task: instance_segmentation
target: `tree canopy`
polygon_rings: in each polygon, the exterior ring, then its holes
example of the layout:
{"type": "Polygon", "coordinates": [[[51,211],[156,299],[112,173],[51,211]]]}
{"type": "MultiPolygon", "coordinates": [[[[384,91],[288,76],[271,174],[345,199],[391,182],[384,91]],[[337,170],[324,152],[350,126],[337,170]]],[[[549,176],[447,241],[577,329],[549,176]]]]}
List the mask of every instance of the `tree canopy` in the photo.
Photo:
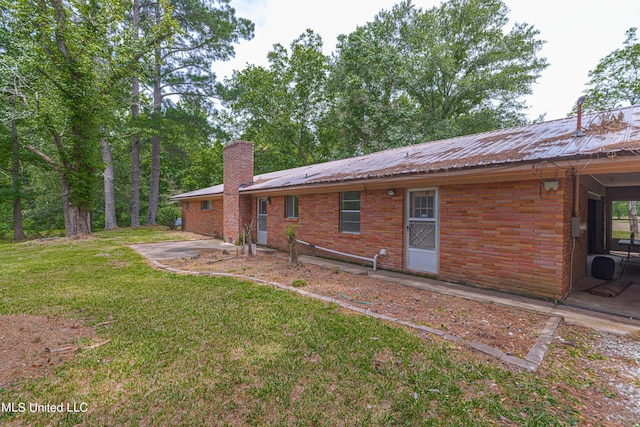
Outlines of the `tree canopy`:
{"type": "Polygon", "coordinates": [[[151,141],[152,159],[147,220],[147,224],[155,224],[160,194],[161,124],[166,107],[173,105],[172,98],[178,97],[199,98],[199,102],[204,105],[217,95],[215,90],[216,76],[212,66],[213,62],[228,59],[234,55],[234,44],[241,39],[252,39],[254,27],[251,21],[236,16],[235,11],[230,5],[230,0],[171,0],[170,6],[165,6],[160,3],[142,9],[147,20],[155,22],[169,16],[174,18],[179,26],[179,30],[174,37],[155,47],[149,84],[152,95],[152,114],[155,131],[151,141]]]}
{"type": "MultiPolygon", "coordinates": [[[[36,173],[32,181],[49,198],[56,193],[64,209],[51,211],[46,223],[63,211],[67,235],[91,233],[92,222],[115,225],[116,213],[128,220],[130,203],[125,196],[142,177],[152,176],[149,195],[153,194],[153,185],[166,193],[185,186],[207,185],[216,178],[215,168],[203,172],[210,164],[200,160],[195,176],[203,182],[196,184],[177,169],[177,164],[194,165],[190,160],[183,159],[166,167],[165,179],[160,183],[159,160],[161,155],[171,158],[178,151],[202,159],[204,154],[221,152],[207,115],[212,105],[209,100],[215,97],[213,61],[229,59],[234,53],[233,44],[252,36],[253,23],[236,15],[228,0],[156,0],[144,3],[115,0],[88,2],[73,0],[53,0],[49,2],[30,0],[0,0],[0,59],[2,99],[0,130],[0,167],[8,169],[15,156],[13,133],[20,134],[18,152],[29,151],[28,162],[18,173],[36,173]],[[127,152],[125,140],[135,136],[143,152],[127,152]],[[156,137],[153,155],[148,152],[149,142],[160,130],[165,138],[156,137]],[[128,162],[137,163],[137,175],[124,173],[128,162]],[[132,81],[142,82],[142,91],[133,93],[132,81]],[[57,188],[51,183],[51,170],[60,178],[57,188]],[[20,93],[9,92],[16,82],[20,82],[20,93]],[[104,199],[99,185],[104,176],[104,199]],[[172,143],[161,146],[170,137],[172,143]],[[160,121],[167,112],[167,122],[160,121]],[[157,164],[157,174],[150,173],[157,164]],[[17,96],[20,102],[13,107],[17,96]]],[[[29,224],[43,211],[42,195],[31,192],[41,202],[33,205],[30,198],[24,201],[29,224]]],[[[13,179],[11,191],[2,190],[0,214],[4,215],[10,196],[19,193],[13,179]]]]}
{"type": "Polygon", "coordinates": [[[340,38],[336,54],[333,80],[340,103],[346,137],[359,144],[365,153],[392,146],[403,145],[521,124],[525,122],[523,96],[530,93],[532,85],[547,66],[546,60],[537,56],[544,42],[537,39],[538,31],[528,24],[518,23],[507,29],[509,8],[500,0],[450,0],[437,7],[427,10],[416,8],[411,1],[405,0],[388,11],[383,11],[371,22],[340,38]]]}
{"type": "Polygon", "coordinates": [[[290,44],[290,51],[278,43],[268,55],[269,67],[251,65],[242,71],[236,72],[221,90],[231,111],[230,122],[238,137],[253,141],[256,145],[257,166],[266,171],[283,169],[320,162],[329,158],[330,142],[323,138],[323,120],[330,107],[330,99],[326,89],[329,70],[329,58],[322,54],[322,37],[308,30],[290,44]]]}
{"type": "Polygon", "coordinates": [[[153,44],[171,34],[171,21],[159,21],[148,37],[134,44],[122,29],[125,24],[127,9],[124,3],[113,0],[100,3],[56,0],[47,3],[29,0],[22,0],[1,4],[13,36],[10,42],[19,45],[20,49],[8,49],[6,53],[13,56],[23,71],[31,73],[30,96],[36,99],[37,108],[34,125],[41,138],[26,146],[59,175],[61,179],[66,235],[91,233],[90,213],[97,185],[101,160],[98,143],[103,131],[102,127],[110,113],[110,99],[114,86],[127,76],[134,64],[134,60],[143,57],[147,44],[153,44]]]}
{"type": "MultiPolygon", "coordinates": [[[[601,59],[594,69],[589,72],[590,80],[587,85],[585,100],[582,110],[589,111],[601,111],[620,107],[624,105],[637,105],[640,101],[640,44],[637,34],[637,28],[633,27],[626,31],[623,47],[615,50],[601,59]]],[[[639,205],[636,201],[629,201],[627,212],[631,231],[638,234],[637,210],[639,205]]],[[[620,216],[619,205],[614,204],[614,208],[620,216]]]]}
{"type": "Polygon", "coordinates": [[[383,10],[372,21],[339,38],[337,48],[331,59],[324,57],[320,37],[309,31],[293,42],[289,51],[277,44],[269,54],[269,67],[250,66],[234,75],[227,83],[225,99],[231,111],[235,133],[243,138],[255,141],[258,146],[258,167],[265,171],[373,152],[394,147],[527,123],[523,95],[531,93],[531,87],[548,63],[537,55],[543,44],[535,27],[520,22],[508,27],[508,9],[501,0],[448,0],[439,7],[423,10],[406,0],[388,10],[383,10]]]}
{"type": "Polygon", "coordinates": [[[624,104],[633,105],[640,103],[640,42],[637,35],[637,28],[630,28],[625,33],[626,37],[622,48],[616,49],[601,59],[594,69],[589,72],[590,80],[585,91],[586,97],[585,103],[583,108],[587,110],[596,111],[620,107],[624,104]]]}
{"type": "Polygon", "coordinates": [[[379,13],[373,20],[340,37],[335,53],[324,54],[322,37],[308,29],[286,47],[277,43],[268,55],[268,66],[248,65],[223,83],[217,82],[214,63],[234,56],[234,44],[253,38],[253,23],[236,15],[230,0],[176,0],[83,2],[79,0],[0,0],[0,85],[4,89],[0,114],[0,169],[18,171],[19,179],[1,178],[0,215],[5,219],[13,196],[23,194],[28,228],[37,222],[55,227],[63,210],[68,235],[89,233],[93,223],[114,228],[119,223],[140,224],[141,198],[147,198],[147,223],[154,223],[159,205],[168,204],[168,195],[221,183],[222,145],[240,137],[256,143],[256,172],[260,173],[357,155],[394,147],[526,123],[523,99],[548,63],[538,55],[543,42],[533,26],[523,23],[509,24],[508,9],[502,0],[447,0],[439,6],[424,10],[407,0],[379,13]],[[6,92],[18,81],[21,94],[6,92]],[[30,186],[19,187],[28,175],[30,186]],[[98,182],[105,182],[103,193],[98,182]]]}

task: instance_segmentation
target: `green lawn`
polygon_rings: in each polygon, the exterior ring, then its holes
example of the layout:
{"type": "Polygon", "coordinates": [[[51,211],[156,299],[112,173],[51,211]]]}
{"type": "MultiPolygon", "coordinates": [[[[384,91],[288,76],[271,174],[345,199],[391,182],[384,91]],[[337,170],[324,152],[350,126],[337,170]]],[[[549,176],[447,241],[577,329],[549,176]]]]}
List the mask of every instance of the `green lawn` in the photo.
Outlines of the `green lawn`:
{"type": "Polygon", "coordinates": [[[629,239],[630,237],[630,232],[628,231],[623,231],[613,230],[612,233],[612,238],[615,239],[629,239]]]}
{"type": "Polygon", "coordinates": [[[97,233],[94,238],[75,241],[57,240],[0,245],[0,314],[19,313],[89,318],[94,325],[112,317],[119,322],[96,328],[101,340],[112,339],[107,345],[78,354],[73,360],[40,379],[16,382],[0,392],[0,402],[88,403],[89,412],[74,414],[0,414],[0,424],[116,426],[161,425],[328,425],[466,425],[505,425],[505,418],[522,427],[577,424],[572,398],[556,399],[548,383],[531,373],[514,373],[493,362],[478,363],[468,350],[457,351],[449,344],[420,337],[371,318],[343,312],[335,306],[258,285],[225,278],[190,277],[154,270],[136,253],[122,244],[166,239],[169,234],[154,228],[97,233]]]}

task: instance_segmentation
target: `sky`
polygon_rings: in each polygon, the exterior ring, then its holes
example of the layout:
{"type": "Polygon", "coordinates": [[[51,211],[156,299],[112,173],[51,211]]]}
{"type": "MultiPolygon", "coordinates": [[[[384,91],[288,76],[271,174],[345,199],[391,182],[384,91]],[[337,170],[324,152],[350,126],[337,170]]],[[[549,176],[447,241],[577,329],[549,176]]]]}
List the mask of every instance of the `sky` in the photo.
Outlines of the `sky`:
{"type": "MultiPolygon", "coordinates": [[[[517,22],[530,24],[540,31],[538,38],[547,41],[539,55],[548,59],[549,65],[532,89],[533,93],[525,99],[530,108],[527,113],[530,119],[535,119],[544,114],[546,121],[566,117],[588,83],[588,72],[596,66],[599,60],[614,50],[622,47],[625,39],[625,31],[631,27],[640,27],[640,0],[504,0],[509,10],[510,25],[517,22]]],[[[236,47],[236,57],[231,61],[214,63],[214,69],[219,79],[231,76],[233,70],[243,70],[247,64],[268,65],[267,54],[275,44],[279,43],[287,47],[309,27],[323,38],[325,55],[334,52],[338,35],[347,34],[370,21],[383,9],[389,10],[401,0],[231,0],[231,6],[235,8],[237,16],[250,19],[255,25],[255,37],[250,41],[243,41],[236,47]]],[[[428,9],[441,4],[441,0],[412,0],[415,6],[422,9],[428,9]]]]}

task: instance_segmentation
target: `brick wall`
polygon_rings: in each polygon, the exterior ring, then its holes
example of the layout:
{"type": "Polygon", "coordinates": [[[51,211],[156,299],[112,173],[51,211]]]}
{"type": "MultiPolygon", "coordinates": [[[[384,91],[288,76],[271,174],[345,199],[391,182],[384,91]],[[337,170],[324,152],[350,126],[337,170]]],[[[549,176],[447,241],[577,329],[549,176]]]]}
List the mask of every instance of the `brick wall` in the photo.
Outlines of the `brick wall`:
{"type": "Polygon", "coordinates": [[[505,289],[515,292],[557,299],[562,297],[568,282],[568,248],[571,244],[569,229],[572,198],[572,185],[570,179],[562,179],[559,190],[545,191],[539,180],[503,183],[445,186],[440,189],[440,277],[488,287],[505,289]]]}
{"type": "MultiPolygon", "coordinates": [[[[440,205],[440,278],[519,293],[559,299],[568,291],[571,251],[573,242],[570,236],[570,220],[573,204],[573,188],[571,179],[561,179],[561,185],[558,191],[541,189],[539,180],[503,183],[444,186],[439,189],[440,205]]],[[[361,234],[351,234],[339,232],[340,193],[327,193],[299,196],[299,219],[285,218],[285,196],[272,196],[268,209],[268,246],[289,250],[283,231],[288,224],[298,224],[300,240],[335,250],[371,258],[382,248],[387,249],[387,257],[378,257],[378,264],[382,269],[403,270],[405,266],[405,191],[400,191],[394,196],[389,196],[383,191],[361,191],[361,234]]],[[[575,282],[584,276],[586,257],[586,235],[576,241],[573,278],[575,282]]],[[[301,252],[340,258],[322,251],[314,250],[301,246],[301,252]]],[[[252,214],[256,215],[255,198],[252,214]]]]}
{"type": "MultiPolygon", "coordinates": [[[[340,214],[340,193],[325,193],[309,195],[299,195],[299,219],[285,218],[285,196],[271,197],[271,202],[268,206],[267,222],[268,226],[268,245],[288,251],[288,245],[283,232],[285,227],[290,224],[299,224],[299,238],[304,241],[333,250],[371,258],[383,248],[387,250],[387,256],[378,258],[378,265],[382,268],[399,270],[403,269],[404,215],[404,196],[402,192],[394,196],[389,196],[383,191],[361,191],[361,227],[360,234],[341,233],[339,220],[340,214]]],[[[313,253],[324,256],[329,256],[326,252],[314,250],[301,245],[300,250],[304,253],[313,253]]],[[[344,259],[354,261],[351,257],[344,259]]]]}
{"type": "MultiPolygon", "coordinates": [[[[576,239],[571,238],[571,218],[574,206],[572,178],[560,178],[559,190],[545,190],[540,180],[441,186],[439,190],[439,278],[560,300],[569,289],[570,277],[576,284],[586,273],[587,233],[576,239]],[[573,251],[573,272],[571,267],[573,251]]],[[[395,196],[388,196],[385,191],[371,191],[361,190],[361,226],[359,234],[340,233],[340,192],[299,195],[299,218],[285,218],[285,196],[271,196],[267,209],[267,244],[287,251],[288,247],[283,231],[288,224],[298,224],[300,240],[339,251],[370,258],[384,248],[388,255],[377,258],[380,268],[399,270],[405,269],[405,191],[399,190],[395,196]]],[[[239,194],[240,187],[253,181],[253,143],[239,141],[225,147],[224,156],[225,191],[223,201],[215,200],[211,211],[201,211],[199,201],[191,201],[189,210],[183,201],[184,229],[210,235],[223,234],[226,240],[237,241],[242,226],[257,216],[257,197],[239,194]]],[[[579,214],[585,223],[587,218],[587,188],[580,187],[579,214]]],[[[300,246],[301,251],[328,257],[327,253],[300,246]]]]}
{"type": "Polygon", "coordinates": [[[182,201],[182,218],[183,224],[182,229],[188,231],[216,237],[221,237],[223,232],[223,202],[220,198],[211,201],[211,210],[201,210],[201,201],[182,201]]]}
{"type": "Polygon", "coordinates": [[[239,196],[239,189],[243,186],[253,182],[254,165],[253,154],[253,143],[245,141],[238,141],[224,147],[224,221],[223,232],[225,240],[234,242],[237,241],[240,234],[241,226],[251,220],[251,196],[239,196]]]}

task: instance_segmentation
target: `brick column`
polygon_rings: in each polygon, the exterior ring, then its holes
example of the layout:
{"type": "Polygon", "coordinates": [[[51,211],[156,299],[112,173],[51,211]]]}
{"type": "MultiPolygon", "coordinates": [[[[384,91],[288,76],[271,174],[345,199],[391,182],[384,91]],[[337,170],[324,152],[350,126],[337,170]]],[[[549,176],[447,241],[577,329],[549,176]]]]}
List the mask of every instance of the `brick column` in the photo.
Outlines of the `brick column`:
{"type": "Polygon", "coordinates": [[[253,143],[245,141],[237,141],[224,147],[224,175],[223,179],[224,187],[223,207],[224,229],[224,237],[225,241],[237,242],[241,228],[245,224],[251,223],[252,209],[251,196],[247,195],[240,195],[238,190],[242,187],[253,183],[254,163],[254,148],[253,143]]]}

